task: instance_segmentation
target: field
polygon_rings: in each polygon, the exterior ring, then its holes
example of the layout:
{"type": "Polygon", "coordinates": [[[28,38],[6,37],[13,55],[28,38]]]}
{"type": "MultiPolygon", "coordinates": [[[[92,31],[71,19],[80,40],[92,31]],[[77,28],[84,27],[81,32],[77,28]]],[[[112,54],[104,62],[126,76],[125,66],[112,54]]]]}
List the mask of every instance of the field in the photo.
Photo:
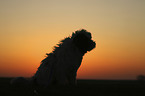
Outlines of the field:
{"type": "Polygon", "coordinates": [[[58,96],[62,95],[63,96],[145,96],[145,81],[129,80],[78,80],[78,84],[77,86],[53,87],[45,89],[40,88],[26,87],[17,87],[11,86],[9,82],[10,82],[11,78],[0,78],[0,96],[58,96]]]}

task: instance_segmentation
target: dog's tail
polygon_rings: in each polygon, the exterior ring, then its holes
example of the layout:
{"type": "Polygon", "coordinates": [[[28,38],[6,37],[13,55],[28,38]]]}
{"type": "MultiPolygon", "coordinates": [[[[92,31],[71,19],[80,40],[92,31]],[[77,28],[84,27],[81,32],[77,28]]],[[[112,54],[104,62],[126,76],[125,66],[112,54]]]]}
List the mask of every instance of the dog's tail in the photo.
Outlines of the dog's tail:
{"type": "Polygon", "coordinates": [[[27,79],[23,77],[17,77],[15,78],[10,81],[10,84],[13,86],[25,86],[26,87],[31,85],[32,84],[31,79],[27,79]]]}

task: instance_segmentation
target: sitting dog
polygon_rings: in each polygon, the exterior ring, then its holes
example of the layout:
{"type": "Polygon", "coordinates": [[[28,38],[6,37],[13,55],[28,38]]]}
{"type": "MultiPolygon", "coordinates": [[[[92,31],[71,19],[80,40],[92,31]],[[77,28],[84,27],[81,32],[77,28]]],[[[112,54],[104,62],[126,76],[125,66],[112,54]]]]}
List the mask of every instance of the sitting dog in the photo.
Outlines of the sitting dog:
{"type": "Polygon", "coordinates": [[[95,48],[96,44],[92,39],[91,33],[86,31],[87,30],[81,29],[83,30],[74,31],[76,32],[72,33],[72,36],[66,38],[61,41],[60,42],[57,46],[55,46],[53,51],[51,53],[47,54],[46,53],[47,57],[43,60],[42,59],[40,66],[35,74],[32,78],[32,82],[36,85],[46,87],[50,85],[75,85],[76,83],[76,79],[77,71],[81,64],[84,54],[90,51],[94,48],[95,48]]]}

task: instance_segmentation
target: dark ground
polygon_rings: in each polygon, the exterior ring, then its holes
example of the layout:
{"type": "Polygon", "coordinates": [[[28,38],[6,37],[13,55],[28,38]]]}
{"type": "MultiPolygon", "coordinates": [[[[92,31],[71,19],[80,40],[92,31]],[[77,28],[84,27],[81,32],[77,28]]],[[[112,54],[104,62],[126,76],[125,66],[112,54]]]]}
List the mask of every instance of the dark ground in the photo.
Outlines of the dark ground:
{"type": "Polygon", "coordinates": [[[47,88],[49,89],[36,88],[37,92],[34,93],[34,88],[32,87],[17,87],[11,86],[9,82],[10,82],[11,78],[0,78],[0,96],[35,96],[145,96],[145,81],[127,80],[78,80],[78,85],[76,86],[55,87],[47,88]]]}

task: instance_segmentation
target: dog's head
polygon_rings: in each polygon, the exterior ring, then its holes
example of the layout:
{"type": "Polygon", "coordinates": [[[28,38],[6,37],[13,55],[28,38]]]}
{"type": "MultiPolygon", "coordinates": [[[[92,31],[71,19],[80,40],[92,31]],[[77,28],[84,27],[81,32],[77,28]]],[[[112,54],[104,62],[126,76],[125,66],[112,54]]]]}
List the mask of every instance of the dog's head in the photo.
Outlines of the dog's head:
{"type": "Polygon", "coordinates": [[[92,39],[91,33],[86,31],[87,30],[81,29],[83,30],[74,31],[76,32],[72,34],[72,38],[74,43],[83,54],[84,54],[88,51],[91,51],[94,47],[95,49],[96,44],[92,39]]]}

